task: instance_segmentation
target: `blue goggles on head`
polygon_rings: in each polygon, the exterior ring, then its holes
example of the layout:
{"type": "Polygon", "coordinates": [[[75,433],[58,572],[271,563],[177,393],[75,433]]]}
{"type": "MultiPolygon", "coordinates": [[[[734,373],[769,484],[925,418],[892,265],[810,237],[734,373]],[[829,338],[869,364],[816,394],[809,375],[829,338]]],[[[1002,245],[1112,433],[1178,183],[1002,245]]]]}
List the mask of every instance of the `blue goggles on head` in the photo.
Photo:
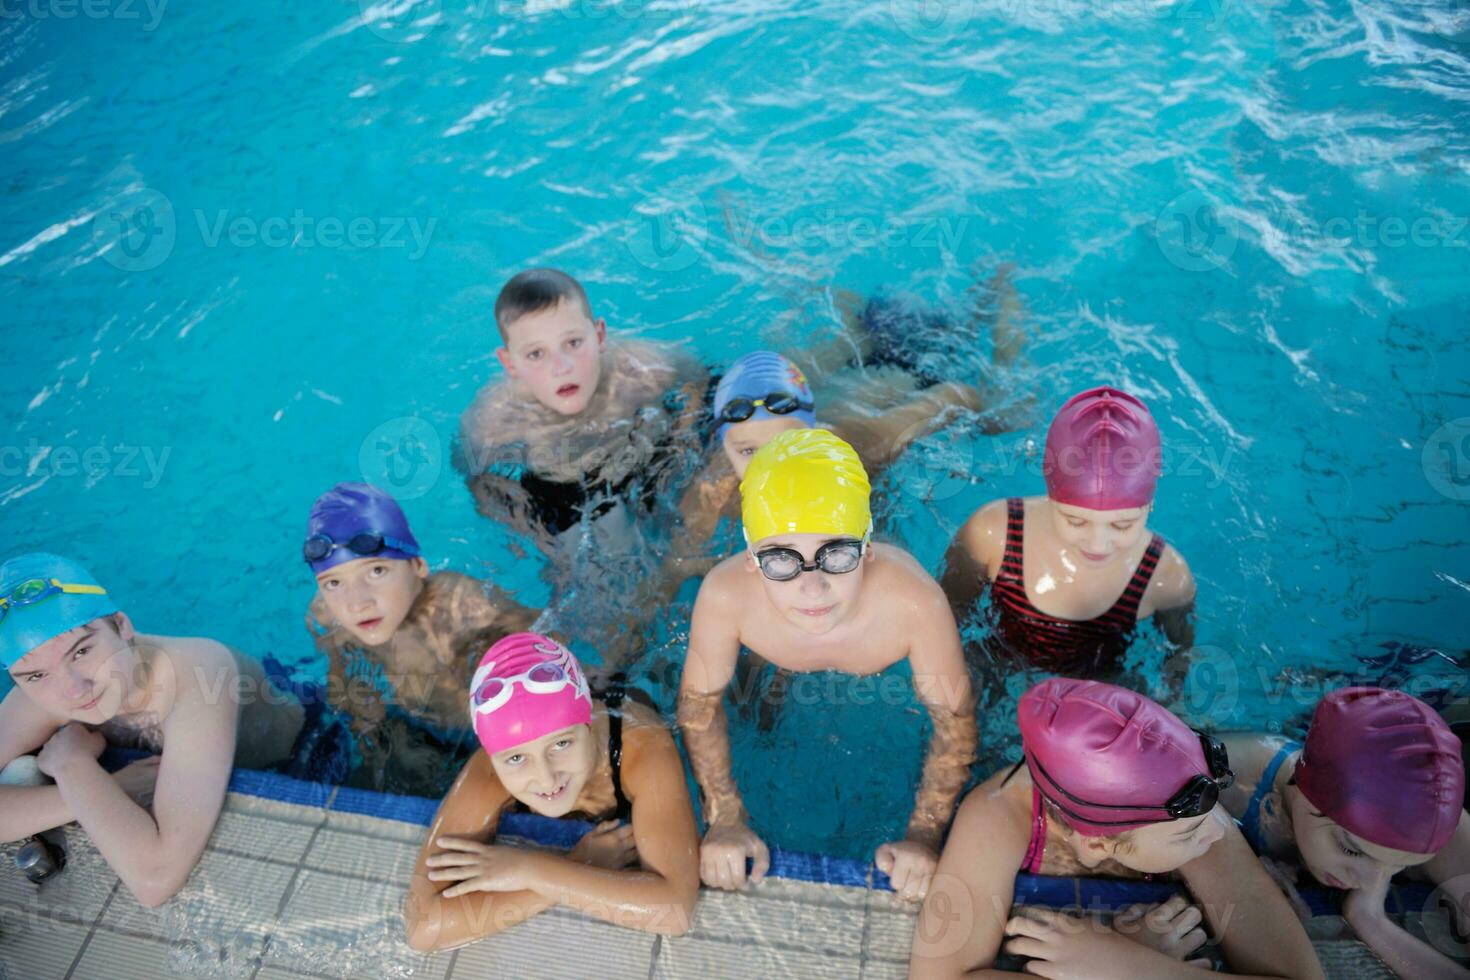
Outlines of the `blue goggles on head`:
{"type": "Polygon", "coordinates": [[[34,578],[20,582],[6,594],[0,597],[0,624],[4,621],[11,609],[32,605],[61,594],[94,595],[106,595],[106,591],[99,586],[68,583],[63,583],[56,579],[34,578]]]}
{"type": "Polygon", "coordinates": [[[322,561],[337,548],[346,548],[360,557],[370,557],[391,549],[417,558],[420,553],[416,545],[376,532],[359,532],[345,542],[337,542],[325,534],[317,534],[305,540],[302,551],[304,559],[311,563],[322,561]]]}

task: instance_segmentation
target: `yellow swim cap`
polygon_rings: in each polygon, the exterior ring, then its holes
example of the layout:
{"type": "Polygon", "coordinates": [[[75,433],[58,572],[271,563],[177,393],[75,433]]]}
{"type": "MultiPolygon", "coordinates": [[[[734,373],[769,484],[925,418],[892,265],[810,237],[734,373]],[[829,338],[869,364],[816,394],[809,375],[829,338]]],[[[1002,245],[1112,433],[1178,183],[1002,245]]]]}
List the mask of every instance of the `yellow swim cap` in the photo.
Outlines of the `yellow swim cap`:
{"type": "Polygon", "coordinates": [[[852,447],[831,432],[822,429],[806,428],[783,432],[759,450],[751,460],[741,485],[743,525],[747,542],[752,543],[774,535],[793,533],[827,534],[862,539],[871,528],[870,484],[862,463],[852,447]]]}

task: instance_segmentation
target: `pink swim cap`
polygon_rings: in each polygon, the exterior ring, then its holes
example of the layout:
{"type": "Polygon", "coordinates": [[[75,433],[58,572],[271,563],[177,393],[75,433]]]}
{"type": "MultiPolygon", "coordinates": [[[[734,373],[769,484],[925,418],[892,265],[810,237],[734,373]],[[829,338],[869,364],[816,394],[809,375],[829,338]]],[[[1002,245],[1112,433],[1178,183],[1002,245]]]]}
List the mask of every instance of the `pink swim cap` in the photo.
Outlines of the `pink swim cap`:
{"type": "Polygon", "coordinates": [[[1115,510],[1147,506],[1152,501],[1161,467],[1161,447],[1159,431],[1147,407],[1135,397],[1105,385],[1079,394],[1066,401],[1049,428],[1042,467],[1049,497],[1058,502],[1095,510],[1115,510]]]}
{"type": "Polygon", "coordinates": [[[592,716],[590,692],[582,670],[573,655],[557,641],[540,634],[526,632],[507,635],[491,647],[482,658],[471,682],[470,707],[475,731],[486,752],[494,754],[573,725],[590,724],[592,716]]]}
{"type": "Polygon", "coordinates": [[[1448,842],[1460,819],[1465,796],[1465,779],[1460,742],[1443,719],[1426,704],[1406,693],[1370,687],[1350,687],[1331,692],[1317,706],[1294,779],[1307,800],[1322,814],[1364,840],[1383,847],[1424,855],[1438,851],[1448,842]]]}
{"type": "Polygon", "coordinates": [[[1066,824],[1084,836],[1109,836],[1172,819],[1164,805],[1196,777],[1211,774],[1199,735],[1167,709],[1138,693],[1107,683],[1053,677],[1034,686],[1019,700],[1018,717],[1025,758],[1037,789],[1063,812],[1066,824]]]}

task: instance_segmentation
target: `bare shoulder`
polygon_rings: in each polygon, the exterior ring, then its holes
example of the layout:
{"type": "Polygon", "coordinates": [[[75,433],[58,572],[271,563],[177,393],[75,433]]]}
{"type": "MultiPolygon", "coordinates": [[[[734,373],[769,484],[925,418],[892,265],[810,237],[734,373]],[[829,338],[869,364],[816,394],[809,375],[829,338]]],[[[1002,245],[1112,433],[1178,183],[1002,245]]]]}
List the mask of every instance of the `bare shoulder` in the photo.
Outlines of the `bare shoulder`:
{"type": "Polygon", "coordinates": [[[1008,498],[1000,498],[987,503],[975,511],[956,534],[956,542],[965,549],[974,561],[983,566],[992,578],[1003,557],[1008,523],[1008,498]]]}
{"type": "Polygon", "coordinates": [[[1166,609],[1187,604],[1193,600],[1196,590],[1195,580],[1186,561],[1174,546],[1166,543],[1149,586],[1155,608],[1166,609]]]}
{"type": "Polygon", "coordinates": [[[510,386],[505,378],[496,378],[486,383],[477,393],[474,399],[461,416],[460,429],[460,439],[476,449],[496,445],[503,440],[497,438],[497,431],[504,431],[505,410],[509,404],[510,386]]]}
{"type": "Polygon", "coordinates": [[[671,753],[674,759],[678,759],[677,750],[670,731],[661,716],[655,711],[636,701],[630,699],[625,701],[622,709],[624,722],[623,734],[625,759],[630,762],[636,758],[650,758],[671,753]]]}
{"type": "Polygon", "coordinates": [[[235,687],[240,673],[235,652],[224,644],[208,638],[191,637],[139,636],[138,645],[151,645],[156,651],[155,684],[174,685],[177,703],[235,703],[235,687]]]}
{"type": "Polygon", "coordinates": [[[746,554],[742,551],[716,565],[703,580],[698,591],[697,605],[709,610],[738,611],[749,598],[752,588],[759,586],[745,568],[746,554]]]}
{"type": "Polygon", "coordinates": [[[948,609],[948,601],[939,584],[914,556],[904,549],[888,544],[876,542],[872,545],[875,552],[873,575],[882,593],[907,603],[937,603],[948,609]]]}
{"type": "Polygon", "coordinates": [[[1018,784],[1005,782],[1008,769],[992,775],[966,795],[957,809],[946,850],[953,846],[966,852],[981,853],[1001,858],[1013,853],[1016,869],[1023,863],[1025,847],[1031,831],[1029,816],[1017,803],[1018,784]]]}

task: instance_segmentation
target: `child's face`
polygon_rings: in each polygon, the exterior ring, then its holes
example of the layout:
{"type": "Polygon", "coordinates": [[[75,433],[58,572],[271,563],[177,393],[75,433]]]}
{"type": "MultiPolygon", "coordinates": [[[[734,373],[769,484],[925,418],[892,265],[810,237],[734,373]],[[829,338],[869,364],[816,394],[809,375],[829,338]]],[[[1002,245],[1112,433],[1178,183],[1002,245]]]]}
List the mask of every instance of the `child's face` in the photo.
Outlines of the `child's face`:
{"type": "Polygon", "coordinates": [[[747,551],[746,564],[749,572],[760,577],[767,598],[785,621],[802,632],[813,635],[825,634],[845,620],[854,609],[861,590],[866,564],[873,559],[874,551],[870,545],[864,549],[863,557],[853,571],[833,575],[819,570],[801,573],[789,581],[773,581],[762,575],[755,555],[769,548],[789,548],[800,553],[805,565],[813,564],[818,548],[829,542],[849,539],[820,534],[785,534],[767,537],[757,542],[747,551]]]}
{"type": "Polygon", "coordinates": [[[590,726],[584,724],[572,726],[492,755],[492,766],[504,786],[516,799],[543,816],[562,817],[573,809],[584,787],[594,773],[599,759],[599,751],[590,726]]]}
{"type": "Polygon", "coordinates": [[[1121,556],[1130,554],[1145,532],[1150,507],[1103,511],[1089,509],[1051,501],[1051,509],[1054,532],[1068,550],[1076,554],[1082,567],[1101,568],[1109,565],[1121,556]]]}
{"type": "Polygon", "coordinates": [[[421,590],[429,571],[423,558],[401,559],[366,557],[339,564],[317,576],[320,593],[334,619],[360,642],[370,646],[387,642],[406,618],[421,590]]]}
{"type": "Polygon", "coordinates": [[[1174,871],[1205,854],[1212,845],[1222,839],[1230,818],[1223,807],[1216,806],[1210,813],[1197,817],[1158,823],[1135,829],[1125,837],[1093,838],[1075,834],[1076,847],[1083,864],[1093,868],[1107,857],[1126,867],[1145,874],[1161,874],[1174,871]]]}
{"type": "Polygon", "coordinates": [[[1315,810],[1299,791],[1288,795],[1294,834],[1303,865],[1321,884],[1340,889],[1363,889],[1408,867],[1425,863],[1435,855],[1399,851],[1372,844],[1353,834],[1315,810]]]}
{"type": "Polygon", "coordinates": [[[139,661],[131,642],[135,634],[130,620],[120,612],[113,617],[103,617],[59,635],[27,653],[9,670],[16,685],[44,709],[73,721],[95,725],[104,723],[116,715],[135,688],[135,676],[139,661]]]}
{"type": "Polygon", "coordinates": [[[725,430],[722,441],[723,450],[739,478],[743,479],[752,456],[762,447],[783,432],[807,427],[803,420],[792,415],[758,419],[753,418],[743,422],[730,424],[725,430]]]}
{"type": "Polygon", "coordinates": [[[586,409],[600,382],[601,354],[605,347],[605,322],[601,319],[591,321],[581,305],[574,301],[561,301],[556,306],[521,316],[505,327],[506,343],[496,354],[509,376],[523,384],[541,404],[563,415],[575,415],[586,409]]]}

